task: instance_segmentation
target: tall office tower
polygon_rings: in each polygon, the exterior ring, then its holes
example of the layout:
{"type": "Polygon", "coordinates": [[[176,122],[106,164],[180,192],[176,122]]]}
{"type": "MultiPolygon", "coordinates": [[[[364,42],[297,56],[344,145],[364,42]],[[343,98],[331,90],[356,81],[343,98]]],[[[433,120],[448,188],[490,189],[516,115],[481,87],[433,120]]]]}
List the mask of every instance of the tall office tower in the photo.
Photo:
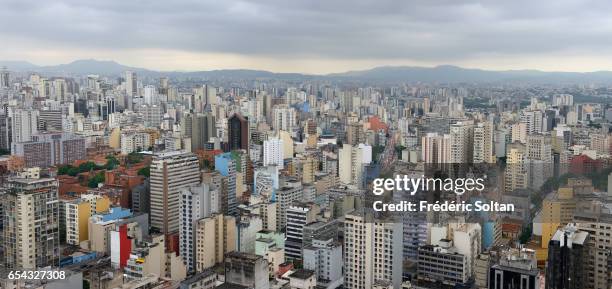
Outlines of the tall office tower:
{"type": "Polygon", "coordinates": [[[283,169],[284,165],[284,154],[283,149],[284,147],[282,139],[270,139],[264,141],[263,146],[263,166],[276,166],[280,169],[283,169]]]}
{"type": "Polygon", "coordinates": [[[157,228],[163,233],[177,232],[179,229],[179,206],[181,190],[200,183],[199,161],[194,154],[182,151],[172,151],[159,153],[154,155],[150,168],[150,196],[151,226],[157,228]]]}
{"type": "Polygon", "coordinates": [[[238,163],[237,159],[237,154],[233,153],[223,153],[215,156],[215,170],[219,172],[222,176],[220,197],[221,203],[220,208],[222,213],[229,215],[234,215],[238,213],[237,208],[236,186],[238,163]]]}
{"type": "Polygon", "coordinates": [[[474,127],[474,137],[473,160],[474,163],[495,163],[495,154],[493,145],[494,141],[493,137],[494,131],[494,127],[493,123],[487,121],[479,123],[474,127]]]}
{"type": "Polygon", "coordinates": [[[217,89],[214,87],[207,84],[203,86],[203,91],[205,103],[208,105],[212,105],[217,104],[217,89]]]}
{"type": "Polygon", "coordinates": [[[273,121],[272,126],[274,130],[292,131],[296,124],[296,114],[295,109],[286,105],[278,105],[273,108],[273,121]]]}
{"type": "MultiPolygon", "coordinates": [[[[590,275],[592,274],[593,280],[587,284],[586,288],[603,289],[609,288],[608,282],[612,281],[609,277],[612,267],[608,260],[611,258],[612,242],[612,236],[609,235],[612,230],[612,214],[605,212],[601,212],[582,210],[576,210],[574,214],[574,221],[577,225],[578,230],[588,233],[594,245],[591,254],[593,256],[592,261],[587,266],[592,264],[592,270],[589,266],[590,275]]],[[[612,186],[610,179],[608,185],[612,186]]]]}
{"type": "Polygon", "coordinates": [[[226,253],[231,252],[236,250],[236,219],[231,216],[225,216],[222,214],[215,214],[206,218],[198,219],[196,227],[195,255],[196,263],[196,271],[200,272],[222,262],[226,253]]]}
{"type": "Polygon", "coordinates": [[[60,250],[58,186],[56,179],[46,178],[40,179],[14,179],[9,182],[0,200],[0,205],[3,209],[2,222],[2,249],[4,253],[3,265],[8,268],[21,269],[35,269],[50,266],[59,266],[60,250]]]}
{"type": "Polygon", "coordinates": [[[13,112],[11,119],[11,129],[12,135],[11,139],[13,143],[20,142],[28,142],[32,140],[32,136],[38,133],[38,118],[39,114],[38,110],[28,109],[18,109],[13,112]]]}
{"type": "Polygon", "coordinates": [[[136,72],[130,71],[126,71],[125,74],[125,88],[127,96],[132,97],[137,96],[138,94],[138,85],[136,72]]]}
{"type": "Polygon", "coordinates": [[[160,79],[160,83],[159,94],[163,95],[168,96],[168,91],[170,87],[169,82],[169,78],[167,77],[161,77],[160,79]]]}
{"type": "Polygon", "coordinates": [[[5,88],[5,89],[10,87],[9,76],[9,72],[6,67],[2,67],[0,70],[0,88],[5,88]]]}
{"type": "Polygon", "coordinates": [[[286,215],[287,220],[286,229],[285,252],[286,258],[293,260],[302,259],[303,239],[303,232],[304,226],[316,221],[316,216],[320,211],[319,206],[313,203],[298,202],[291,204],[287,210],[286,215]]]}
{"type": "Polygon", "coordinates": [[[513,143],[508,147],[507,160],[507,167],[504,175],[505,181],[504,179],[505,192],[511,192],[518,189],[523,189],[527,188],[529,179],[527,167],[526,162],[526,157],[525,146],[519,143],[513,143]]]}
{"type": "Polygon", "coordinates": [[[150,105],[154,104],[158,104],[159,100],[159,98],[157,94],[157,90],[155,86],[151,85],[146,85],[144,88],[144,103],[150,105]]]}
{"type": "Polygon", "coordinates": [[[207,145],[211,138],[217,137],[216,122],[215,117],[209,113],[204,114],[193,114],[191,117],[191,135],[190,133],[191,141],[192,151],[199,150],[203,150],[207,148],[207,145]]]}
{"type": "Polygon", "coordinates": [[[0,149],[2,149],[10,151],[11,149],[11,139],[12,135],[11,130],[11,119],[6,112],[0,112],[0,149]]]}
{"type": "Polygon", "coordinates": [[[196,266],[195,253],[195,233],[198,219],[209,217],[213,213],[218,213],[219,197],[217,191],[208,184],[202,183],[198,185],[186,188],[181,191],[181,196],[179,214],[180,221],[179,224],[179,252],[187,266],[188,271],[194,271],[196,266]]]}
{"type": "Polygon", "coordinates": [[[38,96],[41,98],[50,98],[51,94],[51,86],[49,80],[45,78],[41,78],[39,82],[38,89],[38,96]]]}
{"type": "Polygon", "coordinates": [[[450,160],[450,135],[440,135],[437,133],[427,133],[422,139],[422,160],[426,163],[432,164],[448,163],[450,160]]]}
{"type": "Polygon", "coordinates": [[[544,113],[540,110],[531,110],[527,111],[522,111],[520,117],[520,123],[525,124],[526,129],[526,133],[529,134],[542,133],[543,131],[544,113]]]}
{"type": "Polygon", "coordinates": [[[473,159],[473,150],[474,146],[473,142],[474,128],[472,122],[465,121],[463,122],[458,122],[450,125],[450,157],[449,159],[450,163],[470,163],[473,159]]]}
{"type": "Polygon", "coordinates": [[[69,101],[70,100],[68,96],[67,89],[66,80],[62,78],[58,78],[58,79],[53,80],[53,91],[52,91],[54,99],[59,102],[69,101]]]}
{"type": "Polygon", "coordinates": [[[545,181],[552,177],[553,173],[552,145],[550,136],[537,134],[527,134],[526,153],[526,159],[528,166],[528,175],[529,177],[528,186],[535,189],[539,189],[545,181]]]}
{"type": "Polygon", "coordinates": [[[589,269],[586,265],[592,262],[592,248],[593,244],[591,243],[589,233],[579,230],[572,224],[568,224],[567,226],[557,231],[548,245],[548,257],[546,266],[545,289],[556,289],[560,288],[569,289],[587,288],[589,273],[589,269]]]}
{"type": "Polygon", "coordinates": [[[361,188],[364,184],[364,165],[370,164],[372,155],[371,150],[371,146],[361,144],[358,146],[353,146],[345,143],[339,151],[339,166],[338,170],[340,181],[345,184],[351,184],[361,188]]]}
{"type": "Polygon", "coordinates": [[[248,151],[249,147],[249,137],[248,120],[239,113],[236,113],[228,119],[228,150],[231,151],[241,149],[248,151]]]}
{"type": "Polygon", "coordinates": [[[268,262],[261,256],[253,254],[237,252],[233,252],[226,254],[224,267],[225,277],[225,282],[244,286],[239,288],[267,289],[270,288],[268,268],[268,262]]]}
{"type": "Polygon", "coordinates": [[[383,280],[392,283],[393,288],[400,288],[402,277],[402,224],[398,223],[374,222],[366,221],[364,217],[357,214],[346,214],[344,224],[345,231],[344,236],[345,288],[354,289],[372,288],[376,281],[383,280]]]}

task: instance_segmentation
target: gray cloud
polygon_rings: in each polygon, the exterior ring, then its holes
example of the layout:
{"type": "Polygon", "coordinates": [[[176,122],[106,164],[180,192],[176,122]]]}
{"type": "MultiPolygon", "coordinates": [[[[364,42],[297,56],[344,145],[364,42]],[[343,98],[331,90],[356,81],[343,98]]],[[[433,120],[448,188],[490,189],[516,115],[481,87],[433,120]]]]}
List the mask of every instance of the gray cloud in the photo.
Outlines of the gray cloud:
{"type": "Polygon", "coordinates": [[[412,59],[422,61],[444,62],[493,54],[506,57],[535,55],[566,51],[607,53],[612,46],[612,19],[611,15],[612,1],[555,0],[532,1],[420,0],[337,1],[321,0],[289,1],[281,0],[204,1],[200,0],[146,1],[107,0],[101,1],[66,0],[62,1],[9,0],[2,3],[0,13],[0,44],[2,38],[24,39],[41,46],[51,45],[84,49],[171,49],[192,52],[232,53],[249,56],[273,56],[283,58],[386,59],[412,59]]]}

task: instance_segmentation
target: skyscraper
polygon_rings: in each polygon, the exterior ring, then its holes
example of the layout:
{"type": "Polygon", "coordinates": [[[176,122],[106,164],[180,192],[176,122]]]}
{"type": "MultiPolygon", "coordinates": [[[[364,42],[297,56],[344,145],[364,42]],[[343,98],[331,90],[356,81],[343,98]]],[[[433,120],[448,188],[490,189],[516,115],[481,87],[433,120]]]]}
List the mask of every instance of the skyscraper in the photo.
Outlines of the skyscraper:
{"type": "Polygon", "coordinates": [[[208,112],[204,114],[193,114],[191,120],[191,135],[192,151],[206,149],[206,146],[210,139],[217,136],[216,127],[216,121],[214,116],[208,112]]]}
{"type": "Polygon", "coordinates": [[[474,136],[473,159],[473,163],[494,163],[495,161],[494,151],[493,144],[493,139],[494,127],[491,122],[483,122],[477,124],[474,128],[474,136]]]}
{"type": "Polygon", "coordinates": [[[197,186],[193,186],[187,189],[183,189],[181,193],[180,208],[179,213],[180,217],[179,240],[179,246],[180,254],[185,262],[189,271],[195,270],[196,263],[195,254],[195,236],[198,219],[209,217],[213,213],[217,213],[219,200],[218,197],[218,191],[211,188],[209,184],[203,183],[197,186]]]}
{"type": "Polygon", "coordinates": [[[138,87],[137,82],[137,77],[136,72],[130,71],[126,71],[125,74],[125,87],[127,96],[132,97],[137,96],[138,92],[137,91],[138,87]]]}
{"type": "Polygon", "coordinates": [[[380,280],[391,282],[394,288],[400,288],[402,276],[402,223],[391,223],[366,221],[365,217],[358,214],[346,214],[344,223],[345,231],[344,236],[345,288],[351,289],[372,288],[375,282],[380,280]]]}
{"type": "Polygon", "coordinates": [[[270,139],[264,141],[263,148],[263,166],[275,165],[281,169],[283,168],[283,155],[284,157],[283,148],[283,141],[279,139],[270,139]]]}
{"type": "Polygon", "coordinates": [[[7,188],[0,200],[0,207],[4,208],[1,221],[3,228],[1,232],[3,241],[1,245],[4,253],[4,266],[8,268],[34,269],[49,266],[58,266],[60,257],[59,230],[60,225],[59,218],[58,184],[55,179],[46,178],[42,179],[15,179],[10,181],[7,188]]]}
{"type": "Polygon", "coordinates": [[[28,109],[18,109],[13,112],[11,119],[11,129],[12,135],[11,139],[13,143],[16,142],[27,142],[31,141],[33,135],[37,134],[38,130],[38,118],[39,114],[38,110],[28,109]]]}
{"type": "Polygon", "coordinates": [[[249,139],[248,126],[248,120],[239,113],[236,113],[230,117],[228,121],[228,150],[230,151],[239,149],[243,149],[248,151],[249,147],[248,143],[249,139]]]}
{"type": "Polygon", "coordinates": [[[150,169],[150,196],[151,226],[157,228],[163,233],[177,232],[179,228],[179,208],[180,194],[181,190],[200,183],[199,162],[197,158],[194,154],[182,151],[172,151],[155,154],[153,158],[150,169]]]}
{"type": "Polygon", "coordinates": [[[474,149],[473,132],[474,132],[473,123],[469,122],[458,122],[451,125],[450,128],[450,163],[470,163],[473,159],[473,147],[474,149]]]}
{"type": "Polygon", "coordinates": [[[7,88],[10,86],[9,77],[9,73],[6,67],[2,67],[0,70],[0,88],[7,88]]]}
{"type": "Polygon", "coordinates": [[[587,284],[588,272],[588,264],[592,261],[592,257],[589,252],[592,248],[592,244],[589,243],[589,233],[578,230],[573,224],[569,224],[555,233],[548,246],[548,258],[547,262],[545,283],[546,289],[574,289],[583,288],[587,284]]]}

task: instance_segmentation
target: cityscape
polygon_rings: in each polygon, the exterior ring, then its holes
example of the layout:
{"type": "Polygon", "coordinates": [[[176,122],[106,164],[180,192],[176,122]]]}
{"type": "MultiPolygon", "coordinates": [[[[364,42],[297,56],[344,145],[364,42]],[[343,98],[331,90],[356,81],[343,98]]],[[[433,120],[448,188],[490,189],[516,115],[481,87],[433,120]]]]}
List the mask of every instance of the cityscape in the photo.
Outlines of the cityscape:
{"type": "MultiPolygon", "coordinates": [[[[447,38],[452,37],[446,25],[426,22],[433,4],[415,4],[412,11],[394,11],[395,3],[378,10],[364,3],[343,7],[350,21],[330,12],[339,7],[276,3],[261,7],[248,1],[231,4],[193,28],[187,0],[168,8],[167,15],[159,14],[158,3],[140,10],[150,28],[115,34],[111,22],[128,19],[114,14],[114,0],[85,9],[76,3],[37,11],[36,25],[57,29],[57,39],[51,41],[24,27],[15,27],[16,34],[0,30],[0,58],[0,289],[327,289],[612,289],[612,68],[594,47],[596,62],[557,50],[541,55],[534,34],[525,37],[535,45],[516,44],[510,54],[501,38],[514,36],[497,22],[477,33],[479,40],[495,30],[494,44],[478,43],[480,51],[450,43],[447,51],[434,48],[437,35],[403,32],[423,20],[447,38]],[[91,18],[81,29],[63,27],[69,13],[76,19],[91,18]],[[500,59],[483,57],[490,47],[517,64],[508,68],[500,59]],[[378,16],[407,16],[403,23],[369,22],[378,16]],[[386,27],[418,44],[382,37],[386,27]],[[351,31],[351,25],[380,33],[365,43],[363,31],[351,31]],[[193,35],[186,37],[198,27],[203,36],[193,35]],[[31,33],[31,40],[14,36],[31,33]],[[405,50],[410,57],[393,56],[405,50]],[[314,25],[322,32],[311,34],[314,25]]],[[[457,4],[462,12],[456,15],[434,5],[449,22],[468,10],[475,17],[456,28],[457,40],[473,39],[462,29],[488,22],[477,6],[457,4]]],[[[20,6],[12,2],[0,18],[14,19],[20,6]]],[[[555,13],[568,13],[574,7],[565,2],[555,13]]],[[[575,27],[589,26],[574,18],[575,27]]],[[[580,33],[568,28],[569,36],[580,33]]],[[[136,9],[127,3],[121,9],[136,9]]]]}

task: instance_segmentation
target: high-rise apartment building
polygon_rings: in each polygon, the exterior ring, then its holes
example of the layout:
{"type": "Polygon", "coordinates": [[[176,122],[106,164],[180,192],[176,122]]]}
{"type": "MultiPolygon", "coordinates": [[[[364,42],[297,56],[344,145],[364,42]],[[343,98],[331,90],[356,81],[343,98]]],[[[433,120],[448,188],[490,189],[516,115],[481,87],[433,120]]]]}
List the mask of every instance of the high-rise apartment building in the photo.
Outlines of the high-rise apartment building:
{"type": "Polygon", "coordinates": [[[195,249],[196,271],[199,272],[212,267],[219,263],[223,262],[225,254],[236,250],[236,219],[231,216],[225,216],[221,214],[214,214],[209,217],[198,220],[196,227],[196,234],[195,249]]]}
{"type": "Polygon", "coordinates": [[[473,158],[474,140],[473,141],[474,131],[474,126],[472,122],[465,121],[463,122],[458,122],[450,125],[450,152],[449,163],[468,163],[472,162],[473,158]]]}
{"type": "Polygon", "coordinates": [[[4,255],[3,264],[5,268],[26,269],[35,269],[50,266],[59,266],[60,253],[58,185],[56,179],[42,178],[40,179],[14,179],[8,182],[7,188],[0,197],[0,206],[3,210],[2,221],[2,250],[4,255]]]}
{"type": "Polygon", "coordinates": [[[474,128],[474,136],[473,159],[473,163],[495,163],[495,153],[493,145],[494,141],[493,137],[494,133],[494,127],[493,123],[489,122],[482,122],[477,124],[474,128]]]}
{"type": "Polygon", "coordinates": [[[12,136],[11,138],[12,142],[28,142],[32,140],[32,136],[38,133],[38,117],[39,113],[38,110],[28,109],[18,109],[13,111],[11,117],[11,130],[12,136]]]}
{"type": "Polygon", "coordinates": [[[339,161],[339,165],[338,172],[340,181],[345,184],[351,184],[359,187],[363,187],[364,177],[364,165],[370,164],[372,155],[371,152],[371,146],[361,144],[358,146],[353,146],[345,143],[338,153],[339,161]]]}
{"type": "Polygon", "coordinates": [[[126,71],[125,74],[125,88],[127,96],[132,97],[133,97],[138,95],[138,84],[136,72],[132,71],[126,71]]]}
{"type": "Polygon", "coordinates": [[[450,135],[440,135],[437,133],[428,133],[422,138],[421,145],[422,159],[425,163],[432,164],[448,163],[450,160],[450,135]]]}
{"type": "Polygon", "coordinates": [[[162,233],[177,232],[179,229],[179,217],[180,195],[182,190],[200,183],[199,161],[194,154],[183,151],[172,151],[154,154],[150,169],[150,198],[151,226],[159,229],[162,233]]]}
{"type": "Polygon", "coordinates": [[[282,169],[284,165],[283,161],[284,159],[283,147],[284,147],[282,139],[270,139],[264,141],[263,146],[263,165],[266,166],[272,166],[270,165],[276,166],[280,169],[282,169]]]}
{"type": "Polygon", "coordinates": [[[278,105],[273,108],[273,121],[272,125],[273,129],[277,130],[288,131],[292,131],[296,124],[296,114],[295,109],[286,105],[278,105]]]}
{"type": "Polygon", "coordinates": [[[591,252],[592,260],[590,261],[592,265],[589,269],[589,276],[592,276],[592,280],[588,280],[587,288],[604,289],[609,288],[609,282],[612,282],[612,279],[609,279],[612,268],[609,262],[612,250],[612,237],[610,233],[612,232],[612,214],[604,212],[597,212],[582,210],[576,210],[574,214],[574,221],[578,229],[589,234],[590,242],[594,245],[591,252]]]}
{"type": "Polygon", "coordinates": [[[373,222],[368,220],[363,216],[358,214],[347,214],[345,217],[344,226],[345,230],[344,237],[344,254],[345,274],[344,287],[351,289],[361,289],[372,288],[376,281],[380,280],[391,282],[393,288],[400,288],[402,277],[402,223],[373,222]]]}
{"type": "Polygon", "coordinates": [[[192,186],[181,191],[181,195],[179,213],[179,252],[186,264],[189,272],[195,270],[195,247],[196,235],[195,237],[197,223],[199,219],[208,217],[213,213],[218,213],[219,209],[219,199],[218,192],[215,188],[211,188],[210,184],[202,183],[200,185],[192,186]]]}

